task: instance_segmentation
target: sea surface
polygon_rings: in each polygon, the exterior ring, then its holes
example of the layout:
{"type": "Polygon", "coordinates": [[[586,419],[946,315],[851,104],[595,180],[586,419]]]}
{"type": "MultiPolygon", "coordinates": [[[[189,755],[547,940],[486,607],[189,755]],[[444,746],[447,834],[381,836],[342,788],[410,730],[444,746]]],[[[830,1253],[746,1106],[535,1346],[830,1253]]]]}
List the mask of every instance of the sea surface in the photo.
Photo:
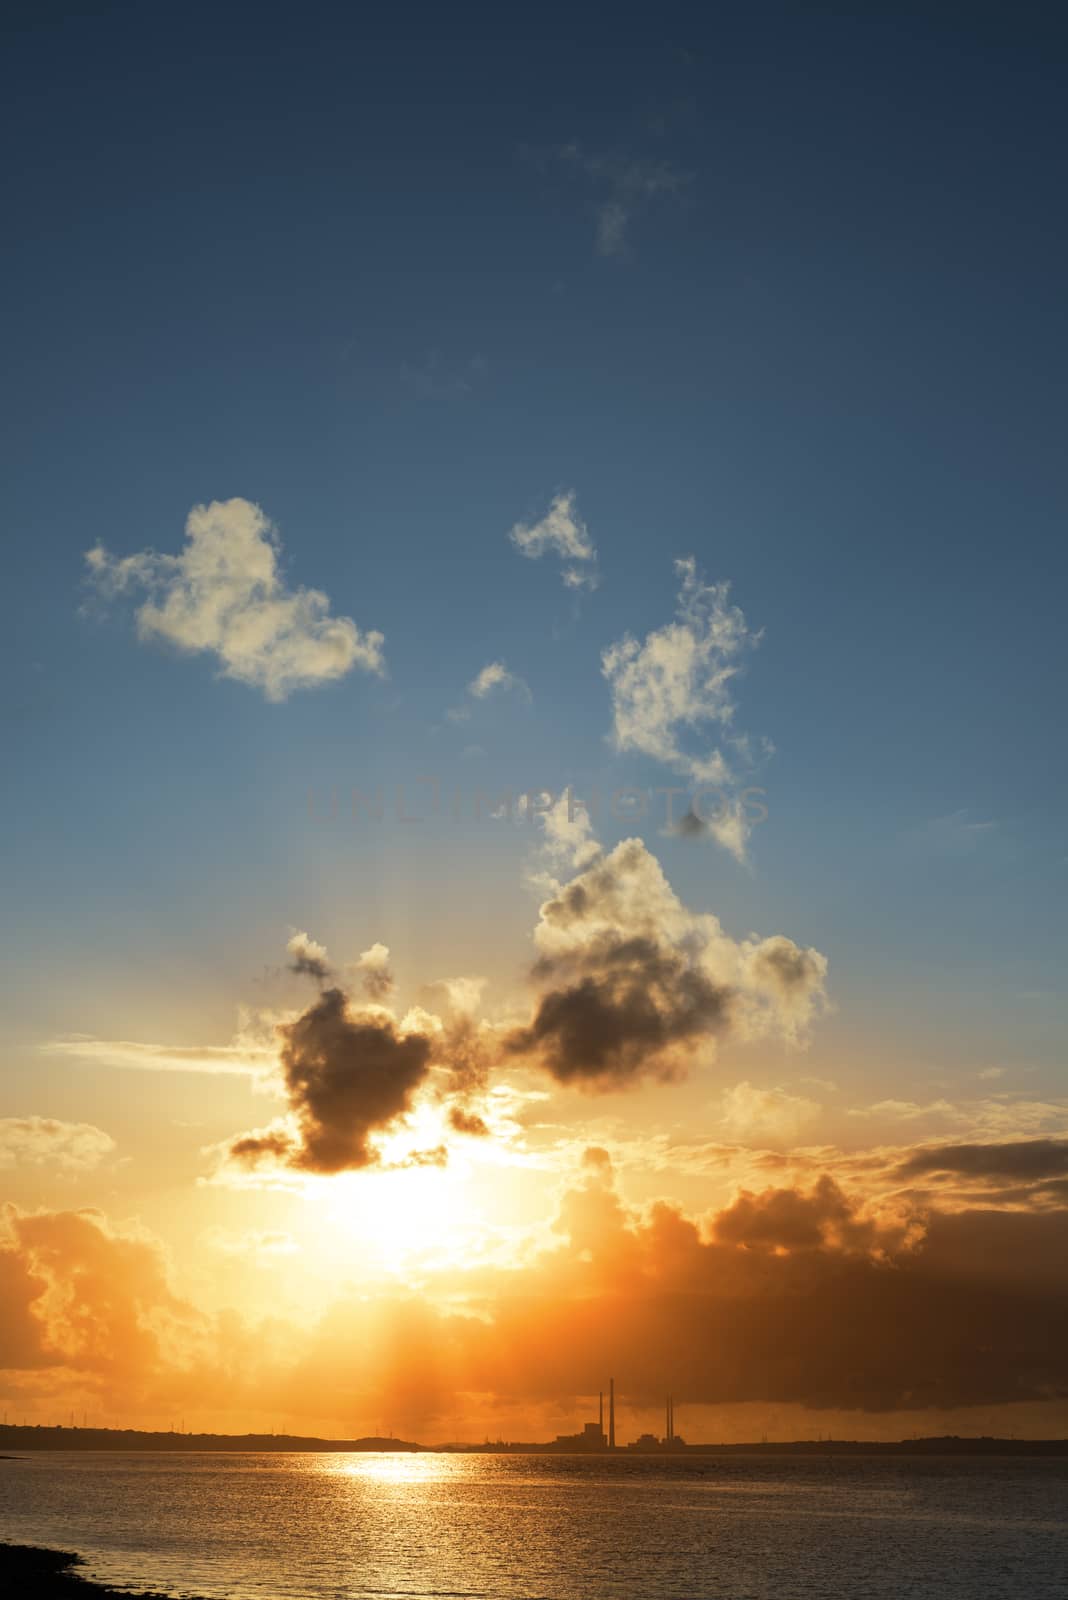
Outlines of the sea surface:
{"type": "Polygon", "coordinates": [[[686,1459],[376,1454],[205,1454],[49,1452],[0,1461],[0,1538],[77,1550],[87,1557],[88,1573],[114,1586],[235,1600],[393,1600],[397,1597],[498,1597],[502,1600],[801,1600],[910,1600],[910,1596],[957,1600],[1064,1600],[1068,1593],[1068,1461],[1025,1459],[747,1458],[712,1456],[686,1459]]]}

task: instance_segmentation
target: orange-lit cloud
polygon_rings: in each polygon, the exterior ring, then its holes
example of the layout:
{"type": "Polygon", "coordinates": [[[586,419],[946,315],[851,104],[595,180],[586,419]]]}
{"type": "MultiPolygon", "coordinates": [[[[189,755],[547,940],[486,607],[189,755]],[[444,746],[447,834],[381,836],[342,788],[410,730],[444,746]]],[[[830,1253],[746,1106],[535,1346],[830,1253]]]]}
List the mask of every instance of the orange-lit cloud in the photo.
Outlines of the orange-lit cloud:
{"type": "MultiPolygon", "coordinates": [[[[1,1360],[9,1387],[48,1383],[96,1396],[100,1404],[152,1412],[172,1402],[245,1416],[273,1408],[286,1415],[337,1419],[357,1429],[382,1411],[425,1433],[466,1407],[491,1403],[538,1415],[556,1399],[594,1393],[611,1370],[633,1406],[653,1405],[668,1386],[688,1406],[795,1405],[881,1414],[1046,1401],[1068,1394],[1067,1208],[978,1206],[950,1213],[888,1193],[850,1193],[827,1172],[810,1184],[748,1190],[704,1220],[661,1201],[641,1212],[624,1203],[606,1152],[593,1149],[561,1199],[552,1238],[511,1270],[487,1266],[451,1273],[444,1298],[410,1291],[341,1295],[311,1329],[277,1322],[251,1326],[232,1314],[210,1318],[174,1292],[160,1246],[138,1229],[116,1228],[97,1213],[8,1213],[0,1266],[7,1310],[1,1360]]],[[[996,1158],[1026,1166],[1032,1158],[1023,1152],[996,1158]]],[[[285,1274],[291,1256],[278,1251],[276,1270],[285,1274]]]]}

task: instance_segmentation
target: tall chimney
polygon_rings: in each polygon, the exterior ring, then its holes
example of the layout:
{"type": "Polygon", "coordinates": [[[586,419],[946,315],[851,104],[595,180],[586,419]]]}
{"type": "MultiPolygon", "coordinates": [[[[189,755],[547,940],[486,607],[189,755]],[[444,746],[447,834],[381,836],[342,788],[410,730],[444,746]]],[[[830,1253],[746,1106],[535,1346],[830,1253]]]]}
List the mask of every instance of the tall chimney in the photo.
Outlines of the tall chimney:
{"type": "Polygon", "coordinates": [[[665,1443],[670,1445],[671,1439],[671,1401],[670,1396],[666,1399],[665,1416],[665,1443]]]}
{"type": "Polygon", "coordinates": [[[610,1379],[609,1402],[609,1424],[608,1449],[615,1449],[615,1414],[614,1391],[614,1377],[610,1379]]]}

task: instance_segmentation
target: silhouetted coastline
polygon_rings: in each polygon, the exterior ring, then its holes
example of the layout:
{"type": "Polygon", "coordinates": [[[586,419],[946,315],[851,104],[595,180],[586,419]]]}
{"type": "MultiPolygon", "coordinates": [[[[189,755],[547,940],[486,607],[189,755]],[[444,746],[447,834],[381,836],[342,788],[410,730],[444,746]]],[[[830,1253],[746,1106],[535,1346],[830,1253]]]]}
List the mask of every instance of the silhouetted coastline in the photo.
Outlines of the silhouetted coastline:
{"type": "Polygon", "coordinates": [[[170,1596],[154,1591],[113,1590],[81,1575],[82,1558],[75,1553],[41,1547],[0,1543],[0,1591],[23,1600],[121,1600],[173,1600],[170,1596]]]}
{"type": "Polygon", "coordinates": [[[0,1448],[20,1452],[44,1450],[277,1453],[431,1452],[493,1454],[539,1454],[624,1457],[636,1455],[683,1457],[698,1455],[824,1455],[913,1456],[954,1455],[993,1456],[1068,1456],[1068,1438],[1022,1439],[987,1436],[932,1436],[895,1441],[828,1439],[726,1443],[647,1442],[639,1440],[611,1449],[561,1442],[512,1441],[458,1442],[431,1445],[385,1436],[340,1439],[280,1434],[247,1434],[241,1435],[0,1424],[0,1448]]]}
{"type": "Polygon", "coordinates": [[[36,1450],[139,1451],[229,1451],[241,1453],[277,1452],[421,1452],[429,1447],[406,1440],[383,1436],[337,1439],[277,1434],[249,1434],[239,1435],[77,1427],[2,1424],[0,1428],[0,1449],[19,1452],[36,1450]]]}

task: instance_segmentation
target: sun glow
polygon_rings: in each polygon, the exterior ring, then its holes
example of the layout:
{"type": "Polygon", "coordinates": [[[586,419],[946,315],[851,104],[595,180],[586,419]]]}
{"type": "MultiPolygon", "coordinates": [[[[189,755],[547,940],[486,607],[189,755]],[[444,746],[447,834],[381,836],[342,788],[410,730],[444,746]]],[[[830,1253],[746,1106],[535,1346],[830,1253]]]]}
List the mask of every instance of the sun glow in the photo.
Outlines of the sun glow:
{"type": "Polygon", "coordinates": [[[325,1219],[329,1227],[366,1251],[368,1258],[387,1272],[400,1273],[413,1270],[439,1270],[448,1266],[462,1265],[479,1224],[468,1188],[467,1174],[457,1166],[445,1167],[429,1166],[386,1171],[370,1171],[345,1175],[330,1181],[325,1219]]]}

